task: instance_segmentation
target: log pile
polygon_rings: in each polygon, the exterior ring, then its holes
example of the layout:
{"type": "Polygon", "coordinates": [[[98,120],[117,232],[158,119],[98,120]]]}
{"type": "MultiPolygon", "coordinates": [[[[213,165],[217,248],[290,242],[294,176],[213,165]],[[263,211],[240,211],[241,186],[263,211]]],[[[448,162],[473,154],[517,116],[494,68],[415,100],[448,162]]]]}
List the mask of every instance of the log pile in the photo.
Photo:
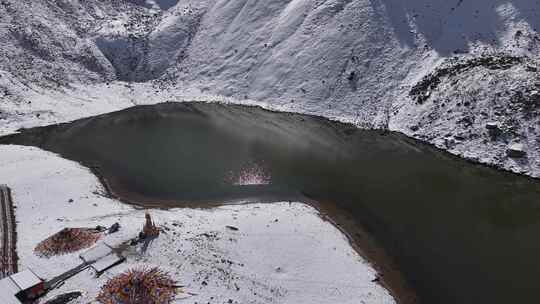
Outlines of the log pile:
{"type": "Polygon", "coordinates": [[[179,289],[174,281],[170,278],[168,274],[158,268],[144,269],[131,269],[109,280],[102,288],[96,300],[100,303],[105,304],[168,304],[172,302],[179,289]]]}

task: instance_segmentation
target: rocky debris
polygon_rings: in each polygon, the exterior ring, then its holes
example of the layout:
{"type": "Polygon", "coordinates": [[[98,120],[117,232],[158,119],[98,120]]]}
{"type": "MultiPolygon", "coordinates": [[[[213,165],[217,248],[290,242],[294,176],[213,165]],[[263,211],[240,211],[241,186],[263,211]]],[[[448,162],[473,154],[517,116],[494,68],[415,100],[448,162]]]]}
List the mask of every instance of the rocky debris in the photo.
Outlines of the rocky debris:
{"type": "MultiPolygon", "coordinates": [[[[481,155],[479,162],[490,164],[519,173],[524,173],[533,176],[540,176],[538,172],[540,140],[536,140],[540,118],[540,74],[533,71],[530,67],[540,68],[540,60],[528,55],[519,57],[506,57],[507,59],[474,60],[468,59],[449,59],[441,65],[443,73],[436,70],[424,78],[433,81],[422,83],[429,93],[413,91],[413,102],[403,100],[403,110],[396,111],[394,120],[401,123],[400,130],[418,139],[426,141],[459,156],[470,159],[470,154],[481,155]],[[526,151],[507,151],[508,146],[513,143],[524,143],[526,151]],[[514,161],[525,156],[528,161],[514,161]],[[471,62],[470,66],[466,66],[463,62],[471,62]],[[410,126],[422,126],[418,130],[410,126]]],[[[420,81],[414,89],[420,89],[420,81]]],[[[500,55],[480,56],[491,57],[500,55]]]]}
{"type": "Polygon", "coordinates": [[[97,225],[95,228],[95,231],[98,232],[103,232],[107,231],[107,228],[106,227],[101,225],[97,225]]]}
{"type": "Polygon", "coordinates": [[[442,78],[455,76],[462,73],[477,67],[483,67],[492,70],[508,69],[515,65],[524,62],[525,58],[502,54],[499,55],[485,56],[464,60],[455,59],[449,59],[443,66],[438,68],[431,74],[427,75],[410,90],[409,94],[417,103],[421,104],[428,100],[432,91],[437,89],[437,87],[441,84],[442,78]]]}
{"type": "Polygon", "coordinates": [[[487,123],[486,124],[486,129],[491,130],[500,130],[499,124],[496,122],[489,122],[487,123]]]}
{"type": "Polygon", "coordinates": [[[514,91],[512,96],[510,100],[514,106],[517,106],[522,113],[528,118],[540,115],[539,114],[540,106],[540,82],[535,84],[533,88],[525,88],[524,90],[520,90],[514,91]]]}
{"type": "Polygon", "coordinates": [[[488,130],[489,136],[493,139],[494,139],[503,133],[499,124],[500,123],[494,122],[489,122],[487,123],[486,124],[486,129],[488,130]]]}
{"type": "Polygon", "coordinates": [[[526,152],[524,145],[520,143],[516,143],[509,145],[507,148],[507,155],[512,158],[521,158],[525,157],[527,153],[526,152]]]}
{"type": "Polygon", "coordinates": [[[226,228],[233,231],[237,231],[240,229],[238,228],[233,226],[227,225],[226,228]]]}
{"type": "Polygon", "coordinates": [[[119,231],[120,227],[120,224],[117,222],[113,224],[108,230],[108,234],[111,234],[116,232],[119,231]]]}
{"type": "Polygon", "coordinates": [[[450,148],[449,149],[455,146],[457,142],[455,138],[450,137],[446,137],[445,139],[444,137],[444,146],[445,144],[446,148],[450,148]]]}

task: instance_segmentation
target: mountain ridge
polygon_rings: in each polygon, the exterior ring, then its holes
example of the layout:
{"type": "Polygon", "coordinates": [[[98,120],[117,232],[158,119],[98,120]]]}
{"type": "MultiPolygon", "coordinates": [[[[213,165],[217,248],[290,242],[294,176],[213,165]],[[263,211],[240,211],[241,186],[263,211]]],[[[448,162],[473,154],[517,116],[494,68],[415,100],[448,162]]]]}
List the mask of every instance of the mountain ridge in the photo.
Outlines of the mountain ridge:
{"type": "Polygon", "coordinates": [[[33,1],[29,3],[11,0],[0,2],[0,99],[0,130],[5,133],[24,127],[53,123],[116,110],[138,104],[195,99],[257,104],[273,109],[321,115],[354,123],[362,128],[391,129],[428,142],[462,157],[532,176],[540,177],[540,119],[540,101],[536,96],[540,81],[537,75],[540,40],[540,1],[528,0],[501,1],[383,0],[279,0],[275,1],[237,0],[181,0],[33,1]],[[422,103],[418,103],[411,90],[425,79],[443,70],[477,61],[498,60],[509,57],[522,58],[520,62],[505,69],[493,69],[480,64],[438,78],[439,84],[423,91],[422,103]],[[509,148],[516,144],[523,146],[525,157],[510,157],[509,148]]]}

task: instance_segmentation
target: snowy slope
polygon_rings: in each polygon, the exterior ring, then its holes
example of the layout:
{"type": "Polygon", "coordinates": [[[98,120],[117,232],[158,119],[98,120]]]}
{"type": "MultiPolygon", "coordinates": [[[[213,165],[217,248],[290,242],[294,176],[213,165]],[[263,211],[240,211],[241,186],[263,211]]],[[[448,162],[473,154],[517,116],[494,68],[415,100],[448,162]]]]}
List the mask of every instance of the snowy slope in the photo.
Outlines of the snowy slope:
{"type": "Polygon", "coordinates": [[[539,51],[540,0],[412,0],[408,1],[390,0],[188,0],[26,1],[4,0],[0,4],[0,125],[3,132],[110,111],[135,104],[192,99],[229,100],[235,102],[262,104],[271,108],[323,115],[355,123],[362,128],[390,128],[433,143],[456,154],[534,176],[540,176],[538,132],[538,114],[540,103],[533,94],[539,84],[536,71],[539,51]],[[474,58],[517,56],[524,59],[510,68],[494,70],[482,65],[440,78],[441,84],[424,92],[426,97],[421,104],[409,92],[425,77],[437,73],[438,69],[474,58]],[[527,156],[516,159],[507,157],[508,146],[521,143],[527,156]],[[493,121],[504,125],[502,137],[492,138],[485,127],[493,121]],[[520,94],[527,100],[502,111],[490,111],[491,107],[499,107],[520,94]],[[440,103],[457,106],[466,102],[474,102],[476,109],[463,111],[442,109],[440,103]],[[460,126],[462,119],[475,121],[473,125],[460,126]],[[508,96],[494,100],[497,94],[508,96]]]}

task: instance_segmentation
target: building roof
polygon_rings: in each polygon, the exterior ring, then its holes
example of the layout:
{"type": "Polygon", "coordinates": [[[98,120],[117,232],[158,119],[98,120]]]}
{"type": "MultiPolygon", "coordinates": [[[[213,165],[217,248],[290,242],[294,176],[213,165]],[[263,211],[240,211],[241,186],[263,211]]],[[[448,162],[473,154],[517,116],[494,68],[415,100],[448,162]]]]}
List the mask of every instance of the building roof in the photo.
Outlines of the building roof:
{"type": "Polygon", "coordinates": [[[21,302],[14,296],[22,290],[14,283],[10,277],[7,277],[1,280],[0,281],[0,303],[5,304],[21,304],[21,302]]]}
{"type": "Polygon", "coordinates": [[[109,245],[104,242],[101,242],[96,245],[90,249],[80,255],[80,257],[85,263],[90,264],[93,269],[99,274],[112,267],[124,261],[126,259],[120,254],[114,253],[112,249],[109,245]]]}
{"type": "Polygon", "coordinates": [[[35,286],[43,282],[39,277],[38,277],[30,270],[27,270],[17,273],[0,280],[0,303],[5,304],[22,304],[15,296],[22,291],[26,290],[35,286]]]}
{"type": "Polygon", "coordinates": [[[21,272],[14,274],[10,276],[11,280],[21,289],[19,290],[25,290],[33,287],[43,282],[42,281],[39,277],[38,277],[30,270],[26,270],[21,272]]]}
{"type": "Polygon", "coordinates": [[[88,250],[81,254],[80,253],[80,257],[84,262],[89,263],[93,263],[100,259],[109,255],[113,252],[112,251],[111,247],[104,242],[100,242],[92,248],[88,250]]]}

